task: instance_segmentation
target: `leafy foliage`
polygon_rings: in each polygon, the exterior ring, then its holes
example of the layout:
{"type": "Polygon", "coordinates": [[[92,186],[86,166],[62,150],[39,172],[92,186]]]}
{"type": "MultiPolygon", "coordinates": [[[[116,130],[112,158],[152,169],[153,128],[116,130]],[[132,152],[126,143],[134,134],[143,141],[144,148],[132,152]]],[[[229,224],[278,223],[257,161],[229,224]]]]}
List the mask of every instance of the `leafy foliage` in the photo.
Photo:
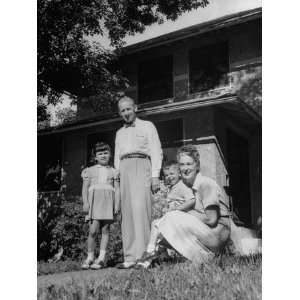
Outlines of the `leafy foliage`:
{"type": "MultiPolygon", "coordinates": [[[[46,260],[53,256],[61,246],[64,250],[63,255],[63,259],[82,260],[86,254],[86,243],[88,232],[88,224],[84,222],[85,215],[82,210],[82,202],[80,197],[72,197],[65,199],[62,193],[56,192],[50,192],[46,193],[39,193],[38,198],[38,260],[46,260]]],[[[110,228],[110,238],[107,251],[108,255],[107,259],[109,264],[114,264],[123,259],[121,231],[121,221],[119,216],[110,228]]],[[[152,217],[155,219],[162,216],[163,208],[167,206],[166,197],[166,187],[161,183],[161,190],[154,196],[153,211],[152,217]]]]}
{"type": "Polygon", "coordinates": [[[71,107],[65,107],[58,109],[55,113],[56,121],[57,125],[66,123],[72,121],[76,116],[76,110],[75,110],[71,107]]]}
{"type": "MultiPolygon", "coordinates": [[[[47,96],[48,102],[54,104],[58,102],[65,91],[80,97],[98,96],[98,102],[112,100],[119,90],[126,86],[127,81],[117,68],[115,62],[122,46],[124,37],[128,34],[132,35],[138,32],[143,32],[145,27],[157,22],[163,22],[164,18],[174,20],[184,12],[208,5],[208,0],[178,0],[174,1],[152,0],[109,0],[105,1],[99,0],[92,1],[76,0],[38,0],[38,96],[43,97],[47,96]],[[93,36],[101,40],[101,36],[107,35],[116,51],[112,52],[104,49],[99,42],[91,42],[93,36]]],[[[76,96],[72,97],[76,102],[76,96]]]]}

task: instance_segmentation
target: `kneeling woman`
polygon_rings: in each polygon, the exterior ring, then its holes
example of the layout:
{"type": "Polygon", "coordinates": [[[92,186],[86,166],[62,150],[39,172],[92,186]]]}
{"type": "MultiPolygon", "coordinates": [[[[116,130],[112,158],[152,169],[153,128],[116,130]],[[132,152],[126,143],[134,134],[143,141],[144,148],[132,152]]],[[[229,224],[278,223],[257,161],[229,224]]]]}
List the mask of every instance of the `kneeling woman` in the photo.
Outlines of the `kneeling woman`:
{"type": "Polygon", "coordinates": [[[180,148],[177,153],[177,158],[179,165],[183,182],[194,191],[196,200],[195,209],[186,212],[180,211],[171,211],[164,216],[159,224],[159,230],[164,239],[178,252],[189,260],[202,262],[214,254],[219,252],[224,247],[230,236],[230,230],[229,207],[223,191],[217,183],[212,179],[203,175],[199,172],[200,168],[199,154],[195,146],[191,145],[187,145],[180,148]]]}

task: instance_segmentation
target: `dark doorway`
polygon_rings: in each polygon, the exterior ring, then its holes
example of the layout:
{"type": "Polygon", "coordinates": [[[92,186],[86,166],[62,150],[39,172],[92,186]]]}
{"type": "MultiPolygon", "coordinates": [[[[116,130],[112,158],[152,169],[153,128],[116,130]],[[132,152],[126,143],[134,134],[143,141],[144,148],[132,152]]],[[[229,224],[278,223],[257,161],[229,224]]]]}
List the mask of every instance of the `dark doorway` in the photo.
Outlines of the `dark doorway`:
{"type": "Polygon", "coordinates": [[[250,190],[249,167],[249,154],[248,141],[231,130],[227,130],[227,152],[229,179],[229,188],[230,196],[232,199],[233,207],[234,211],[242,222],[246,225],[251,225],[251,209],[250,190]]]}

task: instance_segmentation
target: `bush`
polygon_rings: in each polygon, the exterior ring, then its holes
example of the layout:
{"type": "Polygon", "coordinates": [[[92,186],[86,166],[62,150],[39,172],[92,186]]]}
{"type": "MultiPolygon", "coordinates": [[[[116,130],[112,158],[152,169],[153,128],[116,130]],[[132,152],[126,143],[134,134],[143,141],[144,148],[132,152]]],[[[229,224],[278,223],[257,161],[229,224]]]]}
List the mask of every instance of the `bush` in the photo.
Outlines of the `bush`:
{"type": "MultiPolygon", "coordinates": [[[[47,260],[53,256],[62,246],[64,250],[62,258],[73,260],[82,260],[86,254],[87,248],[86,244],[88,233],[88,223],[84,222],[85,214],[82,210],[82,204],[81,197],[76,196],[65,199],[62,193],[40,193],[38,196],[38,214],[41,218],[38,217],[38,260],[47,260]]],[[[112,265],[123,259],[120,215],[116,220],[110,227],[110,237],[107,252],[108,265],[112,265]]],[[[157,218],[162,217],[162,210],[166,205],[166,189],[162,183],[159,193],[154,196],[153,202],[152,217],[157,218]]]]}
{"type": "Polygon", "coordinates": [[[44,192],[42,193],[38,193],[37,202],[37,248],[38,260],[44,260],[50,257],[55,253],[56,249],[52,247],[52,242],[53,238],[52,233],[56,225],[57,218],[61,215],[62,209],[62,198],[60,192],[44,192]]]}

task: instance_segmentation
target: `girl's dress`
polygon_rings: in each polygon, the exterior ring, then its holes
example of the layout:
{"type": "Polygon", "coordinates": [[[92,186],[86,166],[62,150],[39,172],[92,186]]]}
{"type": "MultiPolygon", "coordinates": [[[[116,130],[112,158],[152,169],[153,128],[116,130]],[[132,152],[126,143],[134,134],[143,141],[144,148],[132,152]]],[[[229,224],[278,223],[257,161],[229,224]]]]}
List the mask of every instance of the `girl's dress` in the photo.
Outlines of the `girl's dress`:
{"type": "Polygon", "coordinates": [[[113,221],[114,202],[115,192],[113,185],[116,174],[115,169],[109,166],[104,166],[97,164],[97,165],[87,168],[82,171],[82,179],[88,181],[89,186],[88,193],[89,211],[86,217],[86,221],[97,220],[102,220],[113,221]]]}

